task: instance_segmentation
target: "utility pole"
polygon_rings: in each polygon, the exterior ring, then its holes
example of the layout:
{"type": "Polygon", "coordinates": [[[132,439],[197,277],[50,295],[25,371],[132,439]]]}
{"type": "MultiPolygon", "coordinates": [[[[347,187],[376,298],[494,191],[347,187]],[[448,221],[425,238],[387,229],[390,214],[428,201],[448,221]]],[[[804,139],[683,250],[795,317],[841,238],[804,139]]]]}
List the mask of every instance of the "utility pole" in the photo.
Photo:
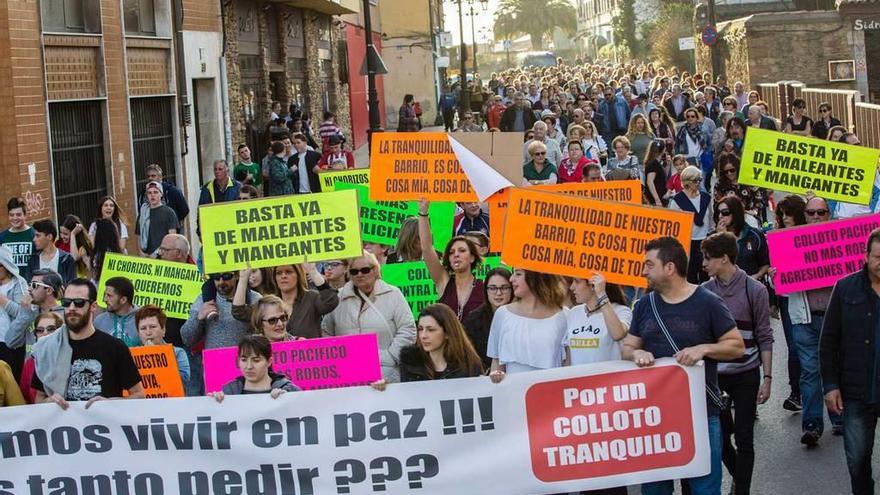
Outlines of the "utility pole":
{"type": "MultiPolygon", "coordinates": [[[[721,61],[717,41],[710,46],[710,55],[713,78],[713,84],[721,72],[721,61]]],[[[715,0],[707,0],[707,20],[708,24],[717,30],[717,25],[715,11],[715,0]]]]}
{"type": "Polygon", "coordinates": [[[467,56],[464,35],[463,21],[462,0],[457,0],[459,15],[460,52],[460,78],[459,76],[460,89],[459,108],[460,112],[459,116],[463,121],[465,112],[470,110],[470,92],[467,86],[467,71],[466,62],[467,56]]]}
{"type": "Polygon", "coordinates": [[[376,86],[376,76],[377,72],[376,61],[380,59],[373,42],[373,33],[371,23],[370,0],[362,0],[362,5],[364,17],[364,25],[366,48],[366,57],[367,81],[368,85],[367,98],[369,116],[368,143],[368,149],[371,149],[371,142],[373,133],[382,131],[379,107],[379,101],[376,86]]]}
{"type": "Polygon", "coordinates": [[[475,35],[475,28],[474,7],[473,3],[470,3],[471,30],[472,34],[473,60],[473,72],[475,79],[478,72],[477,51],[477,41],[475,35]]]}

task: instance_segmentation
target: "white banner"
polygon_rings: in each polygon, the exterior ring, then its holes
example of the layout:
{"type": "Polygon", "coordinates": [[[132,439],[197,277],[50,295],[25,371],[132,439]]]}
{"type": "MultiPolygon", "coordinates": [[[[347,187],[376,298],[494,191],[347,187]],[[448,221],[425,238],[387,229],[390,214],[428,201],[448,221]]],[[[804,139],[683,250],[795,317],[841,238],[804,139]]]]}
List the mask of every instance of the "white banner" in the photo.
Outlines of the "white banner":
{"type": "Polygon", "coordinates": [[[510,375],[496,386],[487,377],[392,385],[383,393],[367,387],[288,393],[273,401],[268,395],[231,396],[221,404],[208,397],[97,402],[88,411],[78,402],[65,412],[53,403],[0,409],[0,495],[78,493],[148,495],[170,494],[329,495],[388,493],[447,494],[520,494],[559,493],[702,475],[710,470],[703,367],[682,368],[670,360],[661,360],[655,368],[637,369],[628,361],[510,375]]]}

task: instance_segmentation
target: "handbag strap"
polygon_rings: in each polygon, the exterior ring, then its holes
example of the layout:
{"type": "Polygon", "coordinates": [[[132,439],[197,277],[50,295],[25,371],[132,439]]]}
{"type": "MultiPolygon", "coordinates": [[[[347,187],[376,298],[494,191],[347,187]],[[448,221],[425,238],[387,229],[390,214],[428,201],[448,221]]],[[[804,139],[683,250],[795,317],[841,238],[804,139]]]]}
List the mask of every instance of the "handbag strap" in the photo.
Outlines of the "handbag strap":
{"type": "MultiPolygon", "coordinates": [[[[674,353],[680,352],[680,348],[672,337],[661,317],[657,308],[655,300],[655,291],[649,294],[649,300],[654,317],[668,342],[672,348],[674,353]]],[[[718,393],[707,382],[705,385],[706,392],[714,404],[720,409],[724,409],[724,402],[718,393]]]]}

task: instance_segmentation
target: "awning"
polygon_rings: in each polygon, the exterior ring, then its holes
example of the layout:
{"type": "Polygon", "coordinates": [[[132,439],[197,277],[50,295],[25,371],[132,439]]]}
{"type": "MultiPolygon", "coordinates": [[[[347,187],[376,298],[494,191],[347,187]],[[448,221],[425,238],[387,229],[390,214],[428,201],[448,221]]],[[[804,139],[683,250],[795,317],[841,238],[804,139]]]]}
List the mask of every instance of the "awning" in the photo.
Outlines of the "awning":
{"type": "Polygon", "coordinates": [[[312,10],[328,15],[337,15],[352,14],[356,12],[342,5],[336,1],[328,0],[269,0],[275,3],[280,3],[291,7],[312,10]]]}

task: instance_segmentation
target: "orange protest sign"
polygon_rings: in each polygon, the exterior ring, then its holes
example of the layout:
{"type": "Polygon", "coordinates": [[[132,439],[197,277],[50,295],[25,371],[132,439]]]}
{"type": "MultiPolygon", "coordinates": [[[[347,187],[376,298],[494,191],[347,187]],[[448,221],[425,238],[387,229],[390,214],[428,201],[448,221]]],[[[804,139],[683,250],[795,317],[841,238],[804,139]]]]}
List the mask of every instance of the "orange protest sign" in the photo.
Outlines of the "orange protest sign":
{"type": "Polygon", "coordinates": [[[147,398],[185,397],[184,390],[172,344],[159,345],[133,347],[129,350],[140,373],[147,398]]]}
{"type": "Polygon", "coordinates": [[[627,286],[646,287],[646,281],[642,274],[645,246],[650,240],[665,236],[676,237],[688,251],[693,218],[692,214],[632,204],[606,202],[523,188],[515,188],[510,191],[510,200],[506,218],[501,256],[503,263],[513,267],[580,278],[588,278],[595,272],[601,272],[609,282],[627,286]]]}
{"type": "MultiPolygon", "coordinates": [[[[434,201],[477,201],[477,196],[450,143],[446,133],[437,132],[405,133],[373,133],[370,166],[370,201],[410,201],[424,198],[434,201]]],[[[522,181],[522,133],[496,133],[456,133],[454,139],[515,185],[522,181]]]]}
{"type": "MultiPolygon", "coordinates": [[[[637,204],[642,204],[642,190],[640,180],[623,180],[580,183],[569,183],[529,186],[528,189],[541,190],[606,201],[613,201],[637,204]]],[[[488,200],[490,225],[490,252],[501,252],[502,244],[505,214],[507,210],[509,197],[509,190],[504,190],[494,195],[488,200]]]]}

